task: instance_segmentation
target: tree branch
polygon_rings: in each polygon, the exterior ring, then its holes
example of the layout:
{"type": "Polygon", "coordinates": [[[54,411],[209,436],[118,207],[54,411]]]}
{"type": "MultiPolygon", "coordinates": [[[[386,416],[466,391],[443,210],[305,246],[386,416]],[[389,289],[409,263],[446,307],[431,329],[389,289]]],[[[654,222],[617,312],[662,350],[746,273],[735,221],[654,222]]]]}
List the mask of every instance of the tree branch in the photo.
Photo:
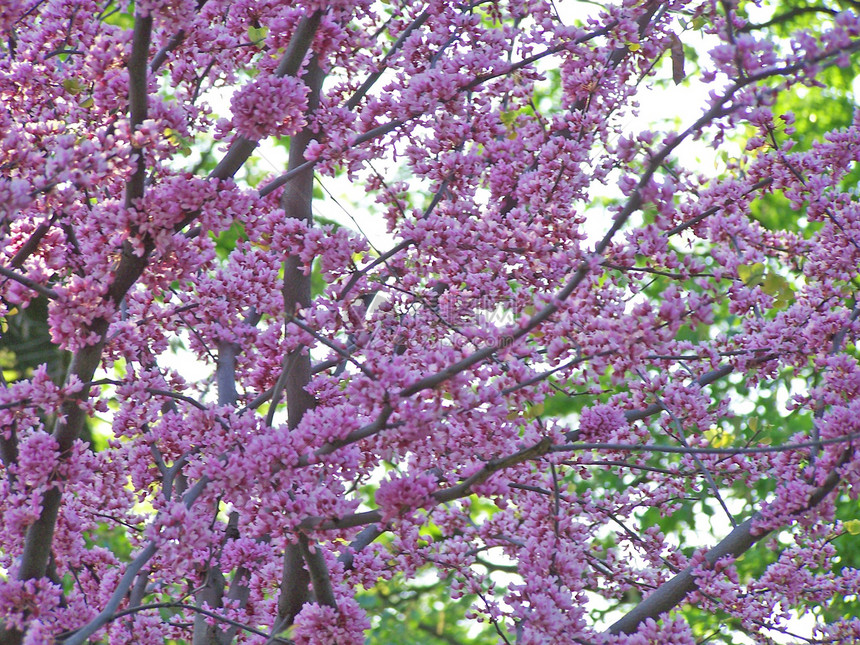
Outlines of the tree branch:
{"type": "MultiPolygon", "coordinates": [[[[133,133],[146,119],[148,111],[148,68],[147,63],[152,31],[153,19],[151,15],[144,16],[138,15],[135,18],[131,52],[128,64],[129,82],[129,111],[130,125],[133,133]]],[[[133,208],[137,200],[143,197],[146,172],[146,163],[142,149],[132,147],[137,155],[136,168],[126,187],[125,202],[126,208],[133,208]]]]}
{"type": "Polygon", "coordinates": [[[56,300],[61,297],[57,292],[36,282],[29,278],[5,267],[0,266],[0,275],[19,283],[45,297],[52,300],[56,300]]]}
{"type": "Polygon", "coordinates": [[[114,619],[114,615],[140,570],[157,552],[157,545],[151,541],[127,567],[119,581],[116,589],[102,611],[91,621],[64,641],[62,645],[84,645],[88,638],[104,625],[114,619]]]}
{"type": "MultiPolygon", "coordinates": [[[[111,619],[114,620],[132,614],[154,609],[182,609],[194,612],[224,623],[231,625],[234,629],[240,629],[259,636],[266,637],[270,637],[268,634],[254,627],[228,618],[211,611],[191,605],[187,603],[177,602],[167,602],[163,603],[153,603],[145,605],[141,605],[123,610],[115,613],[111,619]]],[[[293,641],[283,638],[277,638],[272,642],[287,645],[291,645],[293,641]]],[[[63,641],[63,645],[68,645],[71,641],[63,641]]]]}
{"type": "MultiPolygon", "coordinates": [[[[632,634],[642,622],[650,618],[655,620],[663,613],[667,612],[683,601],[687,594],[697,589],[694,567],[689,567],[662,585],[606,631],[610,634],[632,634]]],[[[754,534],[753,526],[760,516],[757,512],[738,526],[718,544],[706,553],[705,558],[711,567],[720,559],[727,556],[736,558],[748,550],[756,543],[769,534],[773,529],[754,534]]],[[[824,484],[816,489],[810,496],[806,505],[798,513],[810,510],[822,501],[839,484],[838,468],[849,460],[854,451],[852,446],[844,452],[839,464],[828,476],[824,484]]]]}
{"type": "Polygon", "coordinates": [[[52,227],[58,217],[56,213],[50,217],[49,221],[40,223],[25,243],[19,249],[11,259],[9,263],[12,268],[21,268],[26,260],[37,248],[42,239],[52,227]]]}
{"type": "Polygon", "coordinates": [[[303,534],[299,534],[299,547],[308,570],[315,598],[317,603],[337,609],[337,605],[332,587],[327,565],[319,547],[311,548],[308,538],[303,534]]]}
{"type": "Polygon", "coordinates": [[[814,440],[784,444],[780,446],[762,446],[747,448],[698,448],[678,446],[613,443],[593,443],[585,442],[555,445],[550,448],[549,452],[556,453],[580,451],[611,451],[636,453],[641,452],[692,455],[733,455],[778,453],[827,445],[833,445],[852,442],[860,438],[860,432],[822,440],[814,440]]]}
{"type": "MultiPolygon", "coordinates": [[[[311,553],[304,536],[299,535],[299,543],[285,546],[278,600],[278,625],[289,626],[308,599],[309,583],[320,587],[320,593],[332,595],[324,562],[320,563],[321,553],[311,553]]],[[[282,371],[274,390],[267,423],[271,423],[283,387],[286,395],[288,426],[295,429],[305,414],[315,406],[316,401],[306,390],[311,378],[311,361],[309,352],[299,348],[284,356],[282,371]]],[[[304,273],[301,260],[297,256],[289,255],[283,258],[282,298],[285,316],[285,334],[298,309],[308,307],[311,301],[310,276],[304,273]]],[[[309,168],[297,174],[297,180],[289,185],[279,199],[286,216],[312,224],[313,171],[309,168]]],[[[310,89],[307,112],[312,113],[318,107],[324,75],[316,59],[312,57],[303,78],[310,89]]],[[[308,125],[291,139],[287,169],[300,168],[303,164],[305,151],[314,134],[308,125]]],[[[294,60],[279,67],[279,71],[297,73],[301,60],[296,54],[292,54],[294,60]]],[[[292,41],[284,60],[293,49],[292,41]]],[[[314,26],[320,21],[318,14],[314,26]]],[[[300,36],[298,30],[293,40],[300,36]]]]}
{"type": "MultiPolygon", "coordinates": [[[[17,577],[22,580],[43,577],[48,563],[54,531],[61,501],[61,489],[53,486],[44,496],[40,517],[28,528],[17,577]]],[[[146,64],[152,27],[152,17],[136,17],[129,66],[129,109],[132,128],[136,127],[145,120],[147,112],[147,69],[146,64]]],[[[76,399],[86,397],[88,393],[84,389],[77,397],[64,401],[53,432],[60,454],[67,454],[83,427],[86,415],[76,399]]],[[[103,318],[95,321],[89,328],[100,339],[94,344],[86,346],[77,352],[72,360],[66,382],[74,375],[83,382],[90,381],[100,361],[109,320],[103,318]]],[[[139,275],[145,263],[145,259],[137,257],[127,241],[123,248],[122,258],[109,294],[117,305],[139,275]]],[[[126,185],[126,205],[130,207],[136,199],[142,196],[144,187],[145,163],[139,152],[138,166],[126,185]]]]}
{"type": "MultiPolygon", "coordinates": [[[[63,642],[63,645],[83,645],[92,634],[116,617],[114,614],[130,589],[143,566],[153,557],[158,550],[156,542],[152,541],[130,562],[103,610],[92,620],[63,642]]],[[[210,481],[204,477],[187,492],[183,499],[186,508],[190,508],[203,491],[210,481]]]]}
{"type": "MultiPolygon", "coordinates": [[[[275,73],[276,76],[296,76],[307,53],[320,22],[323,13],[318,11],[311,16],[302,18],[293,35],[275,73]]],[[[238,135],[231,144],[226,154],[210,174],[209,178],[227,179],[233,177],[237,171],[241,168],[256,148],[259,143],[238,135]]],[[[259,196],[265,196],[261,190],[259,196]]]]}
{"type": "Polygon", "coordinates": [[[748,23],[737,30],[740,32],[750,32],[756,30],[764,29],[772,26],[788,22],[799,16],[814,13],[822,13],[834,16],[839,13],[837,10],[821,6],[806,6],[804,7],[796,7],[777,15],[762,23],[748,23]]]}

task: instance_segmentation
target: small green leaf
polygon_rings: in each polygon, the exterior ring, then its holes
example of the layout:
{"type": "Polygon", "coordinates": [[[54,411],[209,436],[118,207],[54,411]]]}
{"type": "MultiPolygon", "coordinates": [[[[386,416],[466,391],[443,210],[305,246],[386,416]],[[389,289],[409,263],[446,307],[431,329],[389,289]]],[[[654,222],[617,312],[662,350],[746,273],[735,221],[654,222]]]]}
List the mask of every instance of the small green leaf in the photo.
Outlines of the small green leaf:
{"type": "Polygon", "coordinates": [[[722,428],[714,427],[703,433],[705,437],[713,448],[723,448],[731,445],[734,438],[734,434],[724,431],[722,428]]]}
{"type": "Polygon", "coordinates": [[[210,236],[214,239],[216,254],[220,260],[226,260],[235,247],[239,239],[247,240],[243,225],[239,222],[234,222],[229,228],[217,234],[210,232],[210,236]]]}
{"type": "Polygon", "coordinates": [[[539,403],[541,404],[529,406],[524,416],[528,419],[532,419],[538,417],[545,412],[545,403],[539,403]]]}
{"type": "Polygon", "coordinates": [[[311,295],[315,298],[323,294],[327,285],[327,283],[322,274],[320,262],[318,258],[313,261],[311,276],[311,295]]]}
{"type": "Polygon", "coordinates": [[[177,148],[183,156],[188,156],[191,152],[188,140],[181,136],[181,134],[171,128],[165,128],[164,133],[169,143],[177,148]]]}
{"type": "Polygon", "coordinates": [[[752,265],[744,265],[738,266],[738,277],[748,286],[755,286],[761,282],[765,272],[765,266],[761,263],[756,263],[752,265]]]}
{"type": "Polygon", "coordinates": [[[73,95],[77,95],[84,89],[83,86],[78,79],[74,78],[65,78],[62,84],[66,91],[73,95]]]}
{"type": "Polygon", "coordinates": [[[843,523],[845,530],[852,535],[856,535],[860,534],[860,520],[856,519],[852,519],[854,520],[849,520],[843,523]]]}
{"type": "Polygon", "coordinates": [[[269,30],[265,27],[249,27],[248,32],[248,37],[252,43],[257,43],[265,39],[269,30]]]}
{"type": "Polygon", "coordinates": [[[499,114],[500,119],[505,126],[512,127],[517,118],[518,114],[518,111],[504,111],[499,114]]]}
{"type": "Polygon", "coordinates": [[[775,296],[787,285],[787,280],[775,273],[771,272],[764,276],[764,278],[761,289],[768,295],[775,296]]]}
{"type": "Polygon", "coordinates": [[[104,23],[129,30],[134,27],[134,16],[130,13],[115,11],[110,11],[104,19],[104,23]]]}

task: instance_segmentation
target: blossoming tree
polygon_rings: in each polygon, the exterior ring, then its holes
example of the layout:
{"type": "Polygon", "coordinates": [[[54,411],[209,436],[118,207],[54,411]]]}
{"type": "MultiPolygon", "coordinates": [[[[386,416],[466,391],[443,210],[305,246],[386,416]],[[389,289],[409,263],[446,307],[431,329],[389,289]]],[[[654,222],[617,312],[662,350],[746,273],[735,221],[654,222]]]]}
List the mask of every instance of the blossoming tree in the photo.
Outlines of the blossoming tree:
{"type": "Polygon", "coordinates": [[[790,641],[797,630],[821,642],[858,642],[857,495],[860,490],[860,366],[857,359],[860,214],[857,191],[860,119],[851,116],[845,69],[860,46],[860,19],[848,1],[799,6],[718,0],[625,0],[616,4],[516,0],[397,2],[290,0],[24,0],[0,5],[0,313],[6,338],[0,408],[0,643],[352,644],[366,642],[615,644],[790,641]],[[674,127],[636,125],[637,96],[676,84],[704,85],[710,93],[674,127]],[[385,222],[390,246],[376,249],[358,230],[314,218],[324,187],[333,181],[352,183],[356,222],[385,222]],[[681,162],[686,150],[705,144],[723,154],[711,174],[681,162]],[[257,154],[262,141],[286,150],[284,168],[265,176],[257,154]],[[810,126],[806,100],[823,102],[822,124],[810,126]],[[205,377],[183,368],[192,358],[208,367],[205,377]],[[45,338],[36,361],[23,348],[45,338]]]}

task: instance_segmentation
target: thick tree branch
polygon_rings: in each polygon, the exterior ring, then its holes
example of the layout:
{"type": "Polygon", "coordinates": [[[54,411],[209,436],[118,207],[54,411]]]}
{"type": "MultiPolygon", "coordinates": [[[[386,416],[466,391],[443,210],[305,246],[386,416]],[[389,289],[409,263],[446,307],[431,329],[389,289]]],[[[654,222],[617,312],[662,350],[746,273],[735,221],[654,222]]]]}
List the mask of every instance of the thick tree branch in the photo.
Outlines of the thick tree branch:
{"type": "MultiPolygon", "coordinates": [[[[147,63],[152,32],[153,19],[151,15],[144,16],[136,15],[131,52],[128,64],[129,80],[129,118],[132,131],[136,129],[146,120],[148,112],[148,68],[147,63]]],[[[143,197],[146,172],[146,163],[142,149],[133,148],[137,156],[136,169],[126,186],[125,204],[126,208],[133,208],[137,200],[143,197]]]]}
{"type": "Polygon", "coordinates": [[[345,551],[338,557],[338,561],[342,563],[347,571],[353,569],[355,554],[360,552],[385,532],[376,524],[371,524],[364,528],[349,545],[345,551]]]}
{"type": "Polygon", "coordinates": [[[13,488],[17,479],[15,473],[9,469],[10,465],[17,463],[18,451],[17,423],[13,423],[8,426],[3,427],[0,431],[0,462],[6,471],[6,475],[10,488],[13,488]]]}
{"type": "Polygon", "coordinates": [[[318,545],[313,548],[305,534],[299,534],[299,547],[308,571],[315,598],[317,603],[337,609],[337,605],[332,587],[327,565],[318,545]]]}
{"type": "MultiPolygon", "coordinates": [[[[278,625],[289,626],[309,598],[309,584],[320,585],[320,593],[331,591],[324,565],[317,560],[321,554],[310,551],[303,535],[299,537],[300,543],[287,545],[284,552],[278,602],[278,625]]],[[[314,407],[316,401],[306,390],[311,378],[311,361],[309,352],[298,349],[284,357],[281,374],[273,392],[270,412],[267,423],[271,422],[283,387],[286,395],[288,422],[289,428],[296,428],[307,411],[314,407]]],[[[311,301],[310,276],[304,273],[303,264],[298,257],[290,255],[284,258],[282,296],[286,321],[293,319],[299,309],[309,306],[311,301]]],[[[280,203],[288,217],[312,223],[313,171],[309,168],[297,175],[296,181],[290,184],[281,196],[280,203]]],[[[324,75],[315,58],[311,58],[303,79],[310,89],[307,113],[311,113],[318,107],[324,75]]],[[[306,149],[314,134],[307,126],[292,138],[289,153],[288,170],[302,166],[306,149]]],[[[300,59],[279,67],[279,71],[297,73],[300,59]]]]}
{"type": "MultiPolygon", "coordinates": [[[[63,641],[63,645],[83,645],[91,635],[116,617],[115,613],[132,586],[138,574],[144,566],[158,552],[158,545],[153,540],[143,548],[133,560],[129,563],[104,608],[96,617],[67,639],[63,641]]],[[[183,498],[183,504],[189,509],[199,497],[209,483],[208,478],[203,478],[196,483],[194,487],[188,490],[183,498]]]]}
{"type": "MultiPolygon", "coordinates": [[[[29,526],[18,572],[19,579],[30,579],[44,576],[51,548],[52,539],[61,500],[60,488],[52,488],[44,495],[42,512],[38,520],[29,526]]],[[[152,17],[138,15],[135,20],[131,54],[129,60],[129,107],[130,121],[133,128],[141,124],[147,117],[148,77],[147,61],[152,29],[152,17]]],[[[144,243],[144,254],[138,254],[127,241],[124,245],[120,262],[108,294],[110,299],[118,305],[145,268],[148,256],[155,246],[148,237],[144,243]]],[[[82,349],[73,358],[69,373],[84,382],[90,381],[100,361],[109,320],[99,318],[89,327],[101,340],[82,349]]],[[[83,426],[86,415],[75,399],[64,403],[53,434],[59,445],[61,454],[67,453],[83,426]]],[[[137,168],[127,183],[125,201],[127,207],[133,207],[136,201],[143,196],[145,175],[145,162],[142,151],[138,151],[137,168]]],[[[236,171],[250,154],[252,148],[237,166],[235,156],[228,165],[236,171]]],[[[293,47],[290,52],[291,60],[299,55],[299,50],[293,47]]],[[[212,176],[219,176],[214,170],[212,176]]],[[[306,41],[306,34],[301,35],[306,41]]]]}
{"type": "MultiPolygon", "coordinates": [[[[47,567],[62,495],[60,487],[53,487],[44,495],[42,512],[39,517],[28,529],[17,575],[20,580],[43,577],[47,567]]],[[[129,111],[132,128],[136,127],[147,118],[147,59],[152,28],[152,17],[136,17],[129,65],[129,111]]],[[[79,350],[74,357],[70,366],[67,381],[73,376],[84,382],[90,381],[99,363],[105,342],[108,320],[99,318],[89,328],[100,340],[79,350]]],[[[84,425],[86,414],[75,398],[63,403],[53,433],[61,455],[67,454],[84,425]]],[[[110,293],[114,303],[118,303],[139,274],[145,261],[137,258],[127,242],[123,250],[123,257],[110,293]]],[[[137,168],[128,182],[126,188],[126,207],[131,206],[135,200],[143,195],[145,170],[143,156],[138,152],[137,168]]],[[[78,395],[82,398],[88,396],[88,391],[84,390],[78,395]]]]}
{"type": "MultiPolygon", "coordinates": [[[[225,584],[225,580],[217,562],[209,562],[206,567],[203,586],[195,595],[195,607],[202,609],[204,605],[216,609],[222,607],[225,584]]],[[[217,645],[221,631],[217,625],[210,624],[206,619],[206,614],[199,613],[195,617],[192,638],[192,645],[217,645]]]]}
{"type": "MultiPolygon", "coordinates": [[[[233,343],[223,342],[218,345],[218,360],[216,370],[216,381],[218,389],[218,404],[222,406],[234,406],[237,399],[236,382],[236,360],[240,347],[233,343]]],[[[220,608],[223,603],[223,596],[226,582],[219,565],[220,549],[218,555],[213,555],[207,563],[203,575],[203,585],[195,595],[196,606],[201,608],[204,604],[212,608],[220,608]]],[[[222,641],[223,631],[216,625],[209,624],[204,614],[199,613],[195,616],[193,630],[192,645],[215,645],[222,641]]],[[[229,538],[229,534],[225,532],[224,542],[229,538]]],[[[232,515],[230,521],[235,521],[232,515]]],[[[213,511],[217,513],[217,506],[213,511]]]]}
{"type": "MultiPolygon", "coordinates": [[[[295,31],[285,52],[280,61],[275,76],[296,76],[301,69],[301,65],[309,49],[323,14],[318,11],[312,15],[301,20],[295,31]]],[[[225,179],[231,178],[244,164],[256,148],[259,143],[238,135],[231,144],[226,154],[210,174],[210,178],[225,179]]],[[[264,196],[261,190],[260,195],[264,196]]]]}
{"type": "Polygon", "coordinates": [[[275,76],[297,76],[322,19],[323,12],[318,10],[311,15],[301,19],[280,61],[275,76]]]}
{"type": "MultiPolygon", "coordinates": [[[[608,634],[633,633],[642,622],[650,618],[655,620],[662,614],[670,610],[683,601],[686,596],[697,588],[693,567],[689,567],[659,587],[632,610],[609,628],[608,634]]],[[[771,531],[755,532],[754,525],[761,516],[757,513],[738,526],[718,544],[706,553],[705,558],[711,567],[720,559],[728,556],[736,558],[748,550],[756,543],[768,535],[771,531]]],[[[825,482],[811,494],[807,503],[798,513],[811,510],[836,488],[840,480],[837,467],[828,476],[825,482]]],[[[854,453],[853,448],[847,448],[838,466],[844,465],[854,453]]]]}

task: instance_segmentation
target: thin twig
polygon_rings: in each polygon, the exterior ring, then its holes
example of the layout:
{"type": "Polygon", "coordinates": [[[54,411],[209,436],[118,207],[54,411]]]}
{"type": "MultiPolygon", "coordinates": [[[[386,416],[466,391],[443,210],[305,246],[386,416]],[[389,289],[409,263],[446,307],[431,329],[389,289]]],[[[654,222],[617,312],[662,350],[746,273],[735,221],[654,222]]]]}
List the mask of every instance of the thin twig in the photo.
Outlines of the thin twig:
{"type": "Polygon", "coordinates": [[[10,269],[0,266],[0,275],[17,282],[47,298],[53,300],[59,299],[60,295],[55,291],[38,283],[33,280],[10,269]]]}
{"type": "Polygon", "coordinates": [[[763,446],[748,448],[699,448],[637,444],[584,442],[555,445],[550,448],[548,452],[555,453],[586,451],[645,452],[690,455],[726,455],[730,456],[748,454],[752,455],[759,454],[778,453],[826,445],[833,445],[852,442],[860,438],[860,431],[843,436],[827,439],[784,444],[780,446],[763,446]]]}

